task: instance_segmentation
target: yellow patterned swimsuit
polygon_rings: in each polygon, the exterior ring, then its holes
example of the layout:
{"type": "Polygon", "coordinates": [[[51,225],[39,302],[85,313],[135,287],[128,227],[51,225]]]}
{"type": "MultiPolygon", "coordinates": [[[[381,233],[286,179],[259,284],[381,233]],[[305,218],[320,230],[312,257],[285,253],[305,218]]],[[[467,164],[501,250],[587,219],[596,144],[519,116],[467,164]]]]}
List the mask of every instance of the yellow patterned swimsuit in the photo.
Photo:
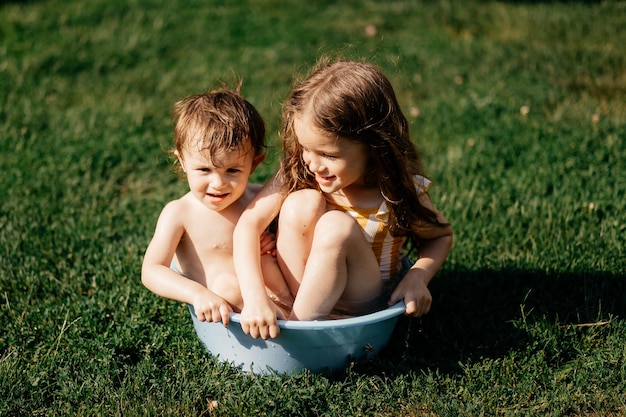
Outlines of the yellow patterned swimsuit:
{"type": "MultiPolygon", "coordinates": [[[[398,272],[402,270],[403,251],[406,240],[406,236],[392,236],[388,227],[389,211],[386,202],[383,202],[380,207],[376,208],[365,209],[339,205],[333,202],[328,202],[334,207],[345,212],[355,219],[363,231],[364,235],[371,247],[378,262],[384,287],[387,288],[394,280],[398,272]]],[[[414,177],[416,187],[419,195],[427,192],[430,187],[431,183],[428,179],[418,175],[414,177]]]]}

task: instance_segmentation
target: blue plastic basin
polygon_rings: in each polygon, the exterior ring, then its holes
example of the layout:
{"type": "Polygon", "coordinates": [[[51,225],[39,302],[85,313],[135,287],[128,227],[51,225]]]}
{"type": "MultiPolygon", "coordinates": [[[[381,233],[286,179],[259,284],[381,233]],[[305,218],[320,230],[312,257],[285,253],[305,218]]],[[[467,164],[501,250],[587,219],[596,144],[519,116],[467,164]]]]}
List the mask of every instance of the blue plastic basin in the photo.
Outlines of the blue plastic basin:
{"type": "Polygon", "coordinates": [[[266,374],[271,373],[292,374],[306,368],[314,372],[344,369],[350,362],[374,357],[388,342],[399,316],[405,312],[405,306],[402,301],[384,310],[362,316],[344,319],[320,321],[293,321],[279,320],[278,324],[281,330],[277,338],[265,340],[260,338],[254,339],[242,331],[240,314],[231,313],[229,327],[224,327],[222,323],[200,322],[195,314],[193,307],[189,307],[196,333],[209,352],[220,360],[256,374],[266,374]]]}

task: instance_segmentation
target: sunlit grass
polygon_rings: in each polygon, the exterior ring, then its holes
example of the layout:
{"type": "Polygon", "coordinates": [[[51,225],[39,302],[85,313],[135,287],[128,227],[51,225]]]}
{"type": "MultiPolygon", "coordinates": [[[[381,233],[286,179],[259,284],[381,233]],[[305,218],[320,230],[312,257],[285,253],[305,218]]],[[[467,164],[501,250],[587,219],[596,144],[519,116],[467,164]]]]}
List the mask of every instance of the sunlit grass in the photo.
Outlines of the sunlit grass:
{"type": "Polygon", "coordinates": [[[625,285],[626,209],[625,145],[626,107],[626,3],[622,1],[584,2],[371,1],[273,2],[49,1],[0,3],[0,324],[0,415],[378,415],[382,416],[571,415],[621,415],[626,413],[625,285]],[[142,255],[164,203],[186,191],[185,183],[177,179],[164,152],[171,144],[170,106],[184,95],[243,79],[243,92],[266,118],[271,151],[253,179],[264,182],[277,166],[280,106],[291,85],[324,53],[371,60],[381,66],[393,82],[433,185],[431,196],[455,228],[455,245],[448,261],[431,285],[434,301],[432,312],[421,320],[401,319],[388,348],[375,360],[333,375],[303,373],[290,377],[257,377],[240,372],[209,357],[195,335],[185,306],[153,295],[140,284],[139,273],[142,255]]]}

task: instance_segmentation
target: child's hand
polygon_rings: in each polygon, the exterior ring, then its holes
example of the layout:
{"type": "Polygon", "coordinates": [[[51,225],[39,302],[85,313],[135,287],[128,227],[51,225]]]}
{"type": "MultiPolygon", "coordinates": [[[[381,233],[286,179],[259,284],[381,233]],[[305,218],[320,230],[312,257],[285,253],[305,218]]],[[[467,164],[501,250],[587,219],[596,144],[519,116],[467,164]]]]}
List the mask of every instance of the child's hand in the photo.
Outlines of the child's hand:
{"type": "Polygon", "coordinates": [[[267,231],[262,233],[260,243],[261,255],[266,254],[270,254],[275,257],[276,255],[276,238],[275,234],[267,231]]]}
{"type": "Polygon", "coordinates": [[[280,330],[277,323],[276,311],[269,304],[264,306],[256,306],[257,308],[248,307],[244,306],[241,313],[241,322],[242,330],[254,338],[260,337],[265,340],[269,337],[274,338],[278,336],[280,330]]]}
{"type": "Polygon", "coordinates": [[[229,313],[233,311],[231,306],[222,298],[211,292],[203,292],[195,296],[192,304],[196,315],[201,322],[207,321],[216,323],[222,321],[224,326],[227,327],[229,323],[229,313]]]}
{"type": "Polygon", "coordinates": [[[429,312],[432,304],[432,295],[428,289],[425,281],[416,270],[410,270],[405,277],[399,284],[392,294],[389,301],[390,306],[403,299],[406,307],[405,314],[414,317],[419,317],[429,312]]]}

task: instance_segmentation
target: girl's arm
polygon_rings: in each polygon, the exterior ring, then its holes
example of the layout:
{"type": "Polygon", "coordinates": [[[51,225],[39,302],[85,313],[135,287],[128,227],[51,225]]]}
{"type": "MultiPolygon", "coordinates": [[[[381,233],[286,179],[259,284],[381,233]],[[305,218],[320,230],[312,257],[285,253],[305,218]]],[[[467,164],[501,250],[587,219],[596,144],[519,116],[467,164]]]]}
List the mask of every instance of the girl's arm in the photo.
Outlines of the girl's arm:
{"type": "Polygon", "coordinates": [[[241,323],[243,331],[255,338],[260,337],[264,339],[277,337],[279,333],[276,315],[276,309],[267,296],[261,268],[260,247],[260,236],[278,214],[283,200],[279,178],[275,175],[257,194],[240,217],[235,228],[233,239],[233,252],[235,267],[244,303],[241,315],[241,323]]]}
{"type": "Polygon", "coordinates": [[[160,296],[193,305],[194,309],[199,320],[217,322],[222,321],[226,327],[229,322],[229,314],[232,310],[231,306],[223,299],[201,284],[174,271],[170,267],[173,258],[177,247],[184,232],[184,227],[181,219],[185,217],[178,210],[179,202],[171,202],[164,208],[159,217],[154,235],[145,253],[142,266],[142,283],[150,290],[160,296]]]}
{"type": "Polygon", "coordinates": [[[420,237],[419,258],[399,284],[390,297],[389,304],[393,305],[400,300],[404,300],[406,307],[406,314],[415,317],[421,316],[429,312],[432,302],[432,296],[427,286],[445,261],[452,247],[453,231],[445,217],[437,211],[426,193],[420,196],[421,203],[437,213],[439,222],[448,225],[444,227],[434,226],[416,231],[420,237]]]}

